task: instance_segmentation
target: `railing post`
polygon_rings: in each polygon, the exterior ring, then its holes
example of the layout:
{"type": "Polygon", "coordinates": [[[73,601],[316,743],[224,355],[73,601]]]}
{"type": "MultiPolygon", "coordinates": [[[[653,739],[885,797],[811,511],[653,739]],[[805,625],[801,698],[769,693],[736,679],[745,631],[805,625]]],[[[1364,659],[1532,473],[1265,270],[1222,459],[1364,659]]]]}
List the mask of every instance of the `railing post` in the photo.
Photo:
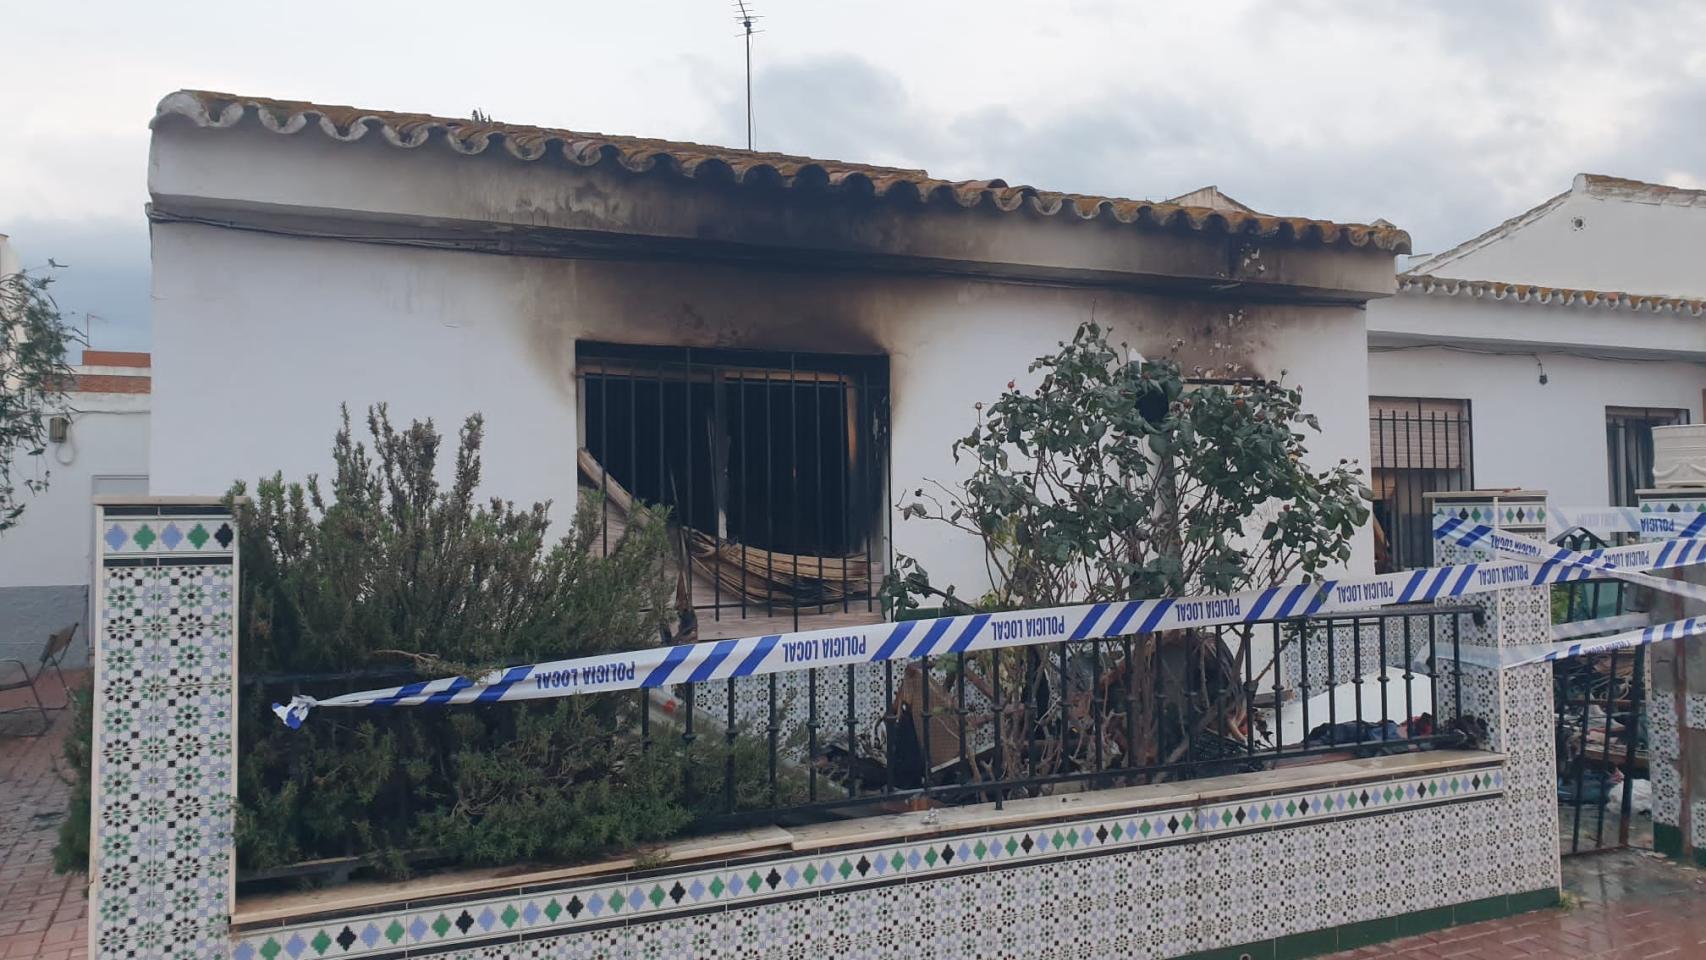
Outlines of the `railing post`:
{"type": "MultiPolygon", "coordinates": [[[[1453,649],[1461,648],[1464,656],[1508,647],[1549,642],[1551,636],[1550,588],[1517,586],[1464,599],[1484,612],[1484,623],[1457,622],[1451,644],[1439,643],[1439,698],[1449,705],[1461,688],[1462,715],[1486,724],[1486,749],[1508,755],[1506,790],[1513,808],[1506,828],[1485,827],[1487,847],[1503,850],[1509,865],[1499,879],[1505,893],[1555,889],[1561,884],[1551,664],[1545,663],[1502,669],[1453,662],[1453,649]]],[[[1547,495],[1540,491],[1466,491],[1429,494],[1429,530],[1451,515],[1507,533],[1540,540],[1545,538],[1547,495]]],[[[1480,543],[1468,549],[1434,540],[1435,565],[1500,560],[1480,543]]],[[[1458,719],[1446,720],[1440,703],[1434,705],[1443,725],[1458,719]]]]}
{"type": "MultiPolygon", "coordinates": [[[[1654,850],[1677,858],[1706,859],[1706,647],[1698,641],[1671,640],[1650,647],[1651,672],[1647,679],[1648,767],[1652,790],[1654,850]]],[[[1643,519],[1680,518],[1672,525],[1644,523],[1643,540],[1664,540],[1706,509],[1706,488],[1670,488],[1636,491],[1643,519]]],[[[1653,622],[1669,621],[1706,612],[1701,606],[1671,595],[1654,594],[1653,622]]],[[[1700,566],[1659,573],[1696,583],[1706,582],[1700,566]]]]}
{"type": "Polygon", "coordinates": [[[94,596],[93,775],[89,922],[91,955],[97,958],[162,955],[208,958],[228,956],[235,881],[233,835],[236,769],[236,643],[238,564],[235,524],[229,511],[213,498],[97,498],[94,546],[98,580],[94,596]]]}

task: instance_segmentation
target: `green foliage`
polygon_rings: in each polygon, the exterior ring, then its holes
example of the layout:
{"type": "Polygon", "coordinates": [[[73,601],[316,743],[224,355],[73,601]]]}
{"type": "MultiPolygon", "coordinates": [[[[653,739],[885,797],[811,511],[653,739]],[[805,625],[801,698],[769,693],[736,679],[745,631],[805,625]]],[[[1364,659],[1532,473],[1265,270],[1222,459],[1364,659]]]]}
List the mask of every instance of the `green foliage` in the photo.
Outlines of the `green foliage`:
{"type": "Polygon", "coordinates": [[[89,774],[92,768],[93,701],[86,689],[70,691],[73,722],[63,746],[63,754],[68,769],[78,773],[71,782],[67,816],[60,824],[57,843],[53,852],[55,869],[59,873],[84,872],[88,869],[91,824],[92,786],[89,774]]]}
{"type": "Polygon", "coordinates": [[[41,464],[47,441],[47,413],[65,408],[66,389],[72,381],[72,372],[65,359],[68,348],[82,337],[64,322],[49,290],[53,278],[18,273],[0,276],[0,534],[17,524],[26,505],[21,495],[40,493],[49,483],[49,473],[41,464]]]}
{"type": "Polygon", "coordinates": [[[971,461],[971,476],[953,488],[936,482],[918,489],[902,516],[946,523],[982,539],[993,592],[971,604],[935,584],[913,558],[901,558],[886,590],[892,607],[903,612],[929,597],[953,611],[1235,590],[1280,582],[1296,571],[1313,577],[1330,564],[1348,559],[1352,536],[1369,515],[1360,469],[1344,461],[1318,472],[1305,465],[1304,429],[1319,430],[1315,416],[1303,412],[1301,389],[1276,382],[1191,383],[1174,360],[1129,359],[1094,322],[1082,324],[1072,341],[1030,367],[1046,372],[1035,391],[1010,388],[988,407],[978,427],[954,444],[955,461],[971,461]]]}
{"type": "MultiPolygon", "coordinates": [[[[424,857],[447,863],[490,864],[581,859],[673,836],[724,811],[720,788],[733,751],[740,808],[756,807],[769,790],[761,738],[701,737],[691,745],[665,720],[654,720],[650,745],[641,743],[641,695],[633,693],[398,711],[318,711],[296,732],[283,727],[268,707],[301,692],[318,696],[456,674],[476,679],[503,665],[638,649],[658,643],[674,583],[663,575],[668,538],[664,514],[636,506],[621,539],[601,551],[598,497],[584,496],[567,536],[552,542],[547,503],[523,509],[501,499],[478,501],[482,421],[471,416],[462,429],[448,486],[437,479],[441,438],[429,421],[396,430],[381,406],[368,414],[368,444],[354,440],[347,412],[333,447],[334,470],[328,482],[287,483],[278,474],[232,493],[240,536],[238,864],[251,872],[322,858],[363,857],[388,875],[401,875],[424,857]]],[[[79,833],[69,826],[57,852],[61,869],[82,869],[87,859],[87,729],[81,728],[67,754],[85,772],[79,833]]]]}

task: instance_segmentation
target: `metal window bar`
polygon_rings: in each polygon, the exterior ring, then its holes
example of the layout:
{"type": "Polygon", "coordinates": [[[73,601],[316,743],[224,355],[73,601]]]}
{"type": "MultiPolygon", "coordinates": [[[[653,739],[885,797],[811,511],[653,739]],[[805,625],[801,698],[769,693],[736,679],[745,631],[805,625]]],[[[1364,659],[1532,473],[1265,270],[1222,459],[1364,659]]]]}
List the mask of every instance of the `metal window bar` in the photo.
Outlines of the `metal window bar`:
{"type": "Polygon", "coordinates": [[[1637,506],[1637,491],[1653,487],[1653,427],[1690,423],[1690,412],[1685,409],[1645,408],[1608,408],[1606,414],[1606,432],[1608,475],[1608,489],[1611,505],[1637,506]]]}
{"type": "Polygon", "coordinates": [[[1423,567],[1431,564],[1432,544],[1426,494],[1474,488],[1473,428],[1470,401],[1401,398],[1375,398],[1370,401],[1371,478],[1377,491],[1376,518],[1387,539],[1387,553],[1382,572],[1423,567]]]}
{"type": "MultiPolygon", "coordinates": [[[[887,358],[773,352],[653,348],[584,343],[577,345],[582,445],[599,465],[598,487],[619,484],[638,500],[668,507],[679,534],[672,546],[688,600],[699,622],[783,617],[782,629],[799,629],[802,616],[856,615],[865,623],[877,615],[877,587],[886,565],[890,516],[884,499],[887,473],[887,358]]],[[[601,521],[601,545],[608,551],[618,531],[607,496],[601,521]]]]}

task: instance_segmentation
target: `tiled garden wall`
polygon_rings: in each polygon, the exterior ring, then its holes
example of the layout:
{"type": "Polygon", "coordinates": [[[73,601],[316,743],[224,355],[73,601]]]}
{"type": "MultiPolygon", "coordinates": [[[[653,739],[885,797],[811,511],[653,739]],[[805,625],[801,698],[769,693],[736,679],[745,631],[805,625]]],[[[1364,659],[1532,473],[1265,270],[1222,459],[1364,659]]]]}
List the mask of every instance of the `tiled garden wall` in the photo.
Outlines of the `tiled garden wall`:
{"type": "Polygon", "coordinates": [[[232,821],[235,793],[235,606],[237,566],[231,517],[217,502],[155,499],[98,505],[96,525],[97,586],[95,602],[93,803],[90,926],[91,955],[101,958],[225,957],[233,895],[232,821]]]}
{"type": "MultiPolygon", "coordinates": [[[[1394,935],[1400,926],[1550,900],[1558,884],[1549,683],[1541,669],[1464,674],[1465,702],[1490,725],[1493,753],[1436,754],[1258,774],[1139,791],[1026,801],[981,822],[955,810],[931,826],[919,815],[779,852],[567,878],[533,886],[347,908],[332,906],[229,928],[233,557],[216,538],[187,550],[189,520],[211,532],[219,516],[103,516],[118,531],[103,549],[103,618],[98,685],[103,704],[94,926],[101,956],[232,956],[244,960],[437,955],[446,958],[671,956],[1169,957],[1254,944],[1253,955],[1303,951],[1394,935]],[[185,539],[164,545],[166,523],[185,539]]],[[[1488,629],[1464,643],[1530,643],[1548,629],[1544,591],[1521,591],[1490,597],[1488,629]]]]}
{"type": "MultiPolygon", "coordinates": [[[[1653,645],[1650,652],[1651,669],[1647,685],[1648,765],[1652,794],[1655,849],[1674,857],[1693,859],[1706,865],[1706,656],[1698,643],[1685,644],[1675,640],[1653,645]]],[[[1685,489],[1673,491],[1640,491],[1640,501],[1643,512],[1684,517],[1684,522],[1706,510],[1706,491],[1685,489]]],[[[1701,613],[1696,607],[1686,607],[1680,597],[1654,597],[1656,620],[1662,621],[1701,613]]],[[[1679,575],[1698,579],[1698,568],[1685,568],[1679,575]]],[[[1668,535],[1656,532],[1644,539],[1663,539],[1668,535]]]]}

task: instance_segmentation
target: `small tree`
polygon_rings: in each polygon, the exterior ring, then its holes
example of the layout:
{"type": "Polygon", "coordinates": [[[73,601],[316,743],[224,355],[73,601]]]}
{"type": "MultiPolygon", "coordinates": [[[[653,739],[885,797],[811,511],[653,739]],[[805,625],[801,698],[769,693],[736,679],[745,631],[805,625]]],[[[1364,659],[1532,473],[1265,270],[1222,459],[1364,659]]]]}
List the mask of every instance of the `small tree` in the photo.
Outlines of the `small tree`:
{"type": "MultiPolygon", "coordinates": [[[[1029,369],[1046,372],[1034,391],[1022,391],[1014,384],[986,409],[973,432],[953,444],[955,460],[972,462],[970,478],[953,486],[927,481],[903,507],[903,517],[945,524],[980,539],[991,587],[978,599],[968,600],[952,585],[938,585],[913,558],[900,556],[885,591],[896,612],[928,603],[952,613],[1243,590],[1278,584],[1298,573],[1312,579],[1330,564],[1348,559],[1355,530],[1369,517],[1360,469],[1345,460],[1319,471],[1306,466],[1305,429],[1320,430],[1315,417],[1302,411],[1301,388],[1263,379],[1190,379],[1173,359],[1145,360],[1109,343],[1102,328],[1090,321],[1054,355],[1038,359],[1029,369]]],[[[1242,662],[1226,663],[1223,645],[1187,631],[1169,638],[1140,640],[1132,659],[1098,681],[1124,686],[1144,725],[1161,718],[1204,724],[1216,715],[1213,709],[1186,710],[1181,698],[1218,699],[1210,681],[1216,674],[1240,678],[1242,662]]],[[[987,690],[1028,677],[1027,701],[1064,709],[1060,696],[1038,696],[1034,686],[1059,684],[1057,663],[1017,650],[985,661],[974,681],[987,690]]],[[[1171,760],[1166,744],[1194,740],[1185,730],[1150,729],[1134,744],[1110,744],[1148,761],[1171,760]]],[[[1054,722],[1045,715],[1002,728],[1012,756],[1032,738],[1028,724],[1054,722]]],[[[1242,690],[1225,703],[1199,705],[1234,710],[1242,701],[1242,690]]],[[[1055,770],[1074,760],[1054,757],[1055,770]]]]}
{"type": "Polygon", "coordinates": [[[25,508],[23,494],[38,494],[47,488],[49,472],[38,466],[46,448],[47,430],[46,413],[63,408],[73,374],[65,359],[68,348],[82,337],[64,322],[49,289],[53,278],[17,273],[0,276],[0,534],[17,524],[25,508]]]}

